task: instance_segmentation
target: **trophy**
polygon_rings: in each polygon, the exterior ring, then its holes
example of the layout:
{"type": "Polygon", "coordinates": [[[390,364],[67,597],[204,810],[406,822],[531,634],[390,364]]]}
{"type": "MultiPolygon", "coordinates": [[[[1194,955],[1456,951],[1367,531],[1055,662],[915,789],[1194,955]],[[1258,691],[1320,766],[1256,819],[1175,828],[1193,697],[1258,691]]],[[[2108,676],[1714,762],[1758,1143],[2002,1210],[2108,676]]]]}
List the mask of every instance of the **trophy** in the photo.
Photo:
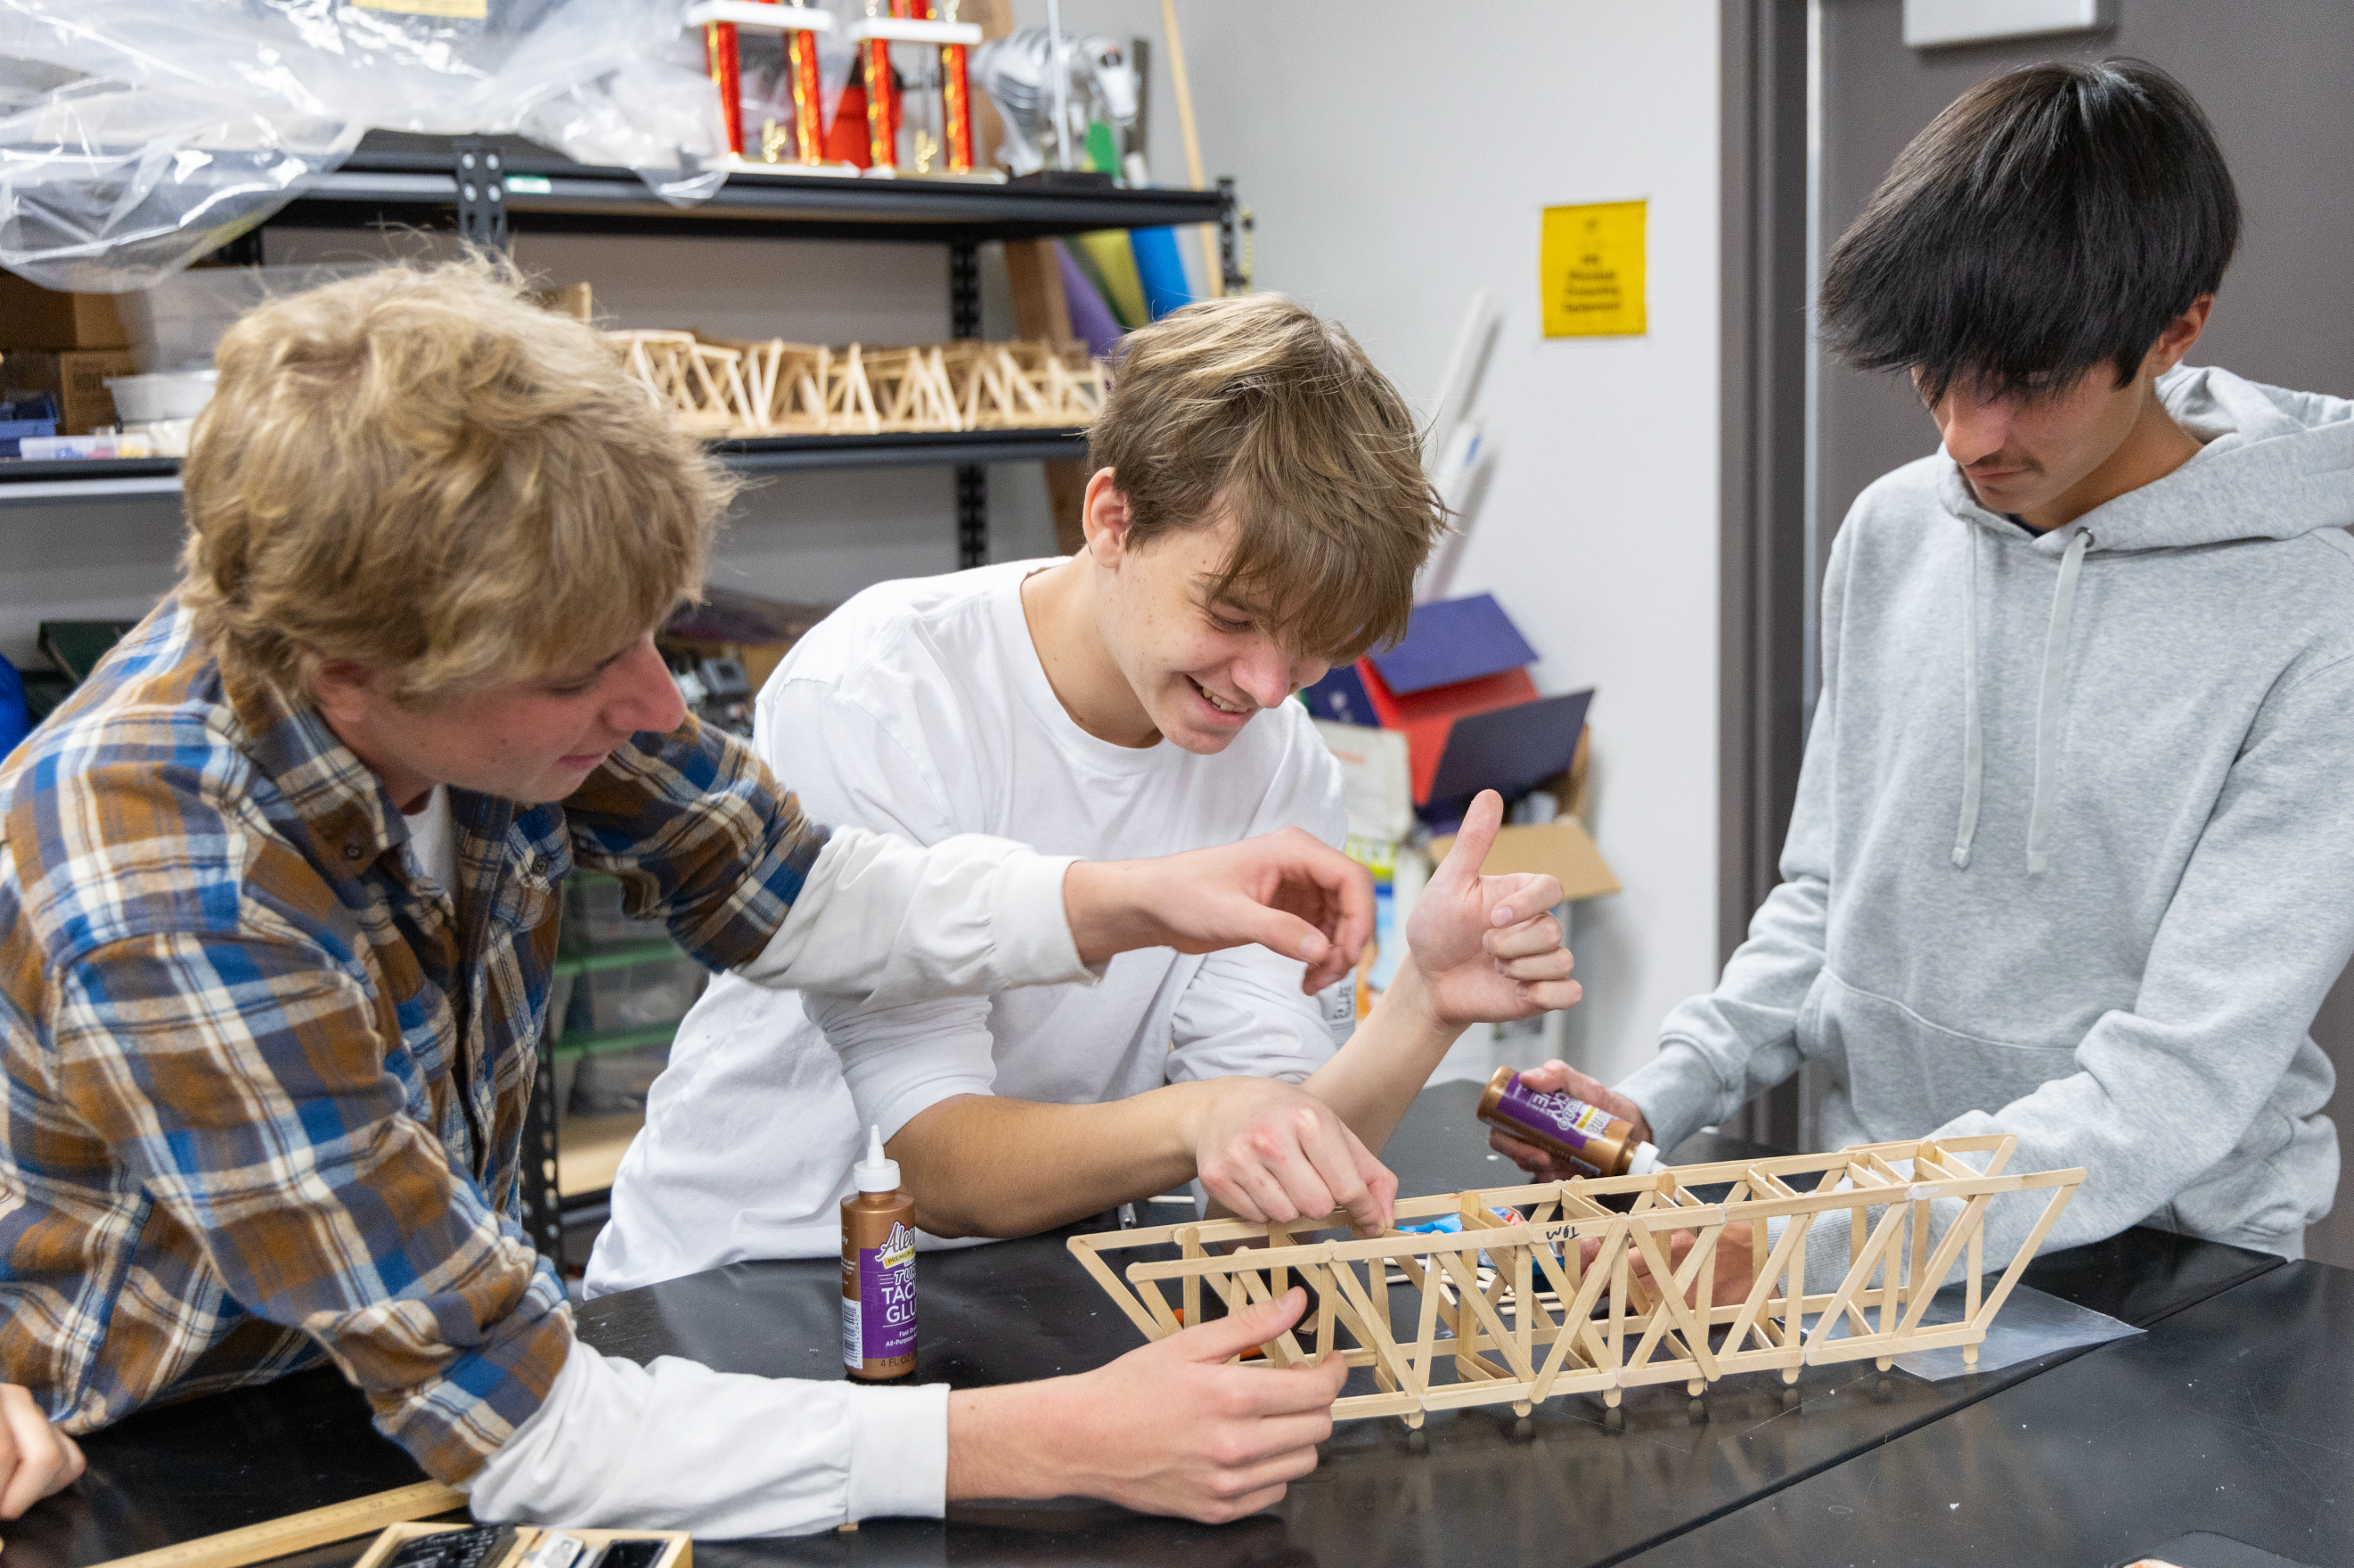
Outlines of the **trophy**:
{"type": "Polygon", "coordinates": [[[833,31],[836,21],[831,13],[800,0],[700,0],[686,12],[686,25],[703,27],[707,69],[721,100],[723,123],[735,168],[809,174],[855,175],[855,167],[825,159],[816,34],[833,31]],[[790,133],[772,121],[761,128],[758,159],[748,158],[741,91],[742,68],[739,28],[782,35],[785,81],[794,111],[790,133]]]}
{"type": "Polygon", "coordinates": [[[877,0],[866,0],[866,15],[851,25],[845,35],[859,46],[868,122],[869,175],[992,180],[1001,176],[975,170],[966,50],[982,41],[979,26],[956,20],[956,0],[937,6],[928,0],[891,0],[887,14],[877,0]]]}

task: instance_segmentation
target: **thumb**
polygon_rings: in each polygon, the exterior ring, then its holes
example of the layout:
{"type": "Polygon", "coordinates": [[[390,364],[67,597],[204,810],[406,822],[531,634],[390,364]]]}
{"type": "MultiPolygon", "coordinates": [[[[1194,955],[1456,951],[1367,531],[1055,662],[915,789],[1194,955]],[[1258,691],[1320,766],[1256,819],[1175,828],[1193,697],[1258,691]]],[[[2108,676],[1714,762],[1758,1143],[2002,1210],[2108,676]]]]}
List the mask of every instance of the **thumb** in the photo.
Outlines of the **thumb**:
{"type": "Polygon", "coordinates": [[[1218,1363],[1275,1339],[1297,1322],[1306,1308],[1306,1292],[1296,1287],[1278,1298],[1257,1303],[1187,1331],[1180,1337],[1188,1340],[1187,1358],[1199,1362],[1218,1363]]]}
{"type": "Polygon", "coordinates": [[[1455,885],[1467,885],[1479,875],[1502,821],[1503,807],[1500,796],[1490,789],[1475,796],[1446,859],[1433,874],[1432,882],[1455,885]]]}

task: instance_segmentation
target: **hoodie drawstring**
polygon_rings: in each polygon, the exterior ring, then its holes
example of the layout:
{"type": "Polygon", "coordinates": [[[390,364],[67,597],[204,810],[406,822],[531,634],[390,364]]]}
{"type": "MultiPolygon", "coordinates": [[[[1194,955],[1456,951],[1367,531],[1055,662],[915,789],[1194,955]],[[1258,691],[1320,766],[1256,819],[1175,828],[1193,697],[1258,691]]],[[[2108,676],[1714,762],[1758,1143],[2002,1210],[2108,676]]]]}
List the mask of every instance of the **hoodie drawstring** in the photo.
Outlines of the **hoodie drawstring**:
{"type": "MultiPolygon", "coordinates": [[[[2041,874],[2048,866],[2047,842],[2056,782],[2062,683],[2065,654],[2083,560],[2094,539],[2090,530],[2079,530],[2070,541],[2062,560],[2050,620],[2037,707],[2033,794],[2027,844],[2029,874],[2041,874]]],[[[1983,741],[1978,698],[1978,529],[1969,529],[1964,630],[1965,726],[1961,811],[1951,863],[1958,869],[1967,869],[1979,812],[1983,775],[1983,741]]]]}
{"type": "Polygon", "coordinates": [[[2079,530],[2067,547],[2060,568],[2048,634],[2037,710],[2033,800],[2028,836],[2027,855],[2030,874],[2041,874],[2049,863],[2045,847],[2054,806],[2052,799],[2057,765],[2061,681],[2074,599],[2083,561],[2093,537],[2089,530],[2079,530]]]}
{"type": "Polygon", "coordinates": [[[1965,534],[1968,558],[1964,620],[1965,729],[1961,813],[1951,863],[1958,869],[1967,869],[1978,816],[1982,782],[1982,736],[1978,704],[1976,614],[1978,596],[1978,529],[1970,525],[1965,534]]]}

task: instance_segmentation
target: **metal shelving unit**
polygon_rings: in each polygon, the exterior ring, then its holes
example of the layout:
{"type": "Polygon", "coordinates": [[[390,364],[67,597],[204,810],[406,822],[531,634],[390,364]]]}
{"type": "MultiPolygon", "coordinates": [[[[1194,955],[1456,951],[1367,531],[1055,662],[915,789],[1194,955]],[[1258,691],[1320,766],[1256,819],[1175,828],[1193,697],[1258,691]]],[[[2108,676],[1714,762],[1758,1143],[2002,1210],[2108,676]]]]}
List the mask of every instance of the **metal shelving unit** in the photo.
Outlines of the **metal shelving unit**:
{"type": "MultiPolygon", "coordinates": [[[[503,249],[514,232],[598,233],[668,238],[720,236],[942,244],[949,246],[951,335],[979,335],[978,243],[1105,229],[1218,224],[1231,258],[1238,208],[1230,181],[1213,191],[861,178],[739,171],[706,202],[682,208],[661,202],[631,170],[579,164],[518,137],[448,138],[373,132],[338,169],[308,181],[266,228],[348,228],[384,224],[451,230],[503,249]]],[[[824,468],[956,466],[957,524],[960,566],[981,564],[987,553],[986,464],[1083,457],[1085,438],[1076,430],[992,430],[762,439],[714,444],[728,466],[758,474],[824,468]]],[[[176,493],[179,464],[170,459],[0,463],[0,506],[176,493]]],[[[231,260],[260,260],[260,229],[226,248],[231,260]]]]}
{"type": "MultiPolygon", "coordinates": [[[[307,181],[266,228],[352,228],[383,224],[448,230],[501,250],[515,231],[883,241],[947,245],[951,335],[972,338],[980,333],[979,243],[1119,229],[1217,224],[1229,286],[1235,286],[1238,207],[1231,180],[1214,190],[1125,189],[1104,184],[998,184],[736,172],[709,200],[686,207],[664,204],[631,170],[581,165],[518,137],[444,138],[374,132],[336,170],[307,181]]],[[[1085,434],[1076,429],[765,438],[714,442],[714,450],[730,468],[756,474],[832,468],[952,466],[956,469],[956,530],[960,567],[985,564],[988,554],[987,464],[1084,457],[1085,434]]],[[[664,1027],[541,1043],[541,1065],[524,1136],[525,1225],[542,1251],[559,1258],[565,1224],[601,1216],[602,1202],[563,1197],[557,1181],[556,1051],[568,1056],[655,1044],[673,1032],[664,1027]]],[[[162,459],[0,463],[0,507],[178,493],[179,461],[162,459]]],[[[260,228],[223,248],[226,259],[252,265],[262,260],[260,228]]],[[[648,955],[563,959],[559,967],[642,961],[648,955]]]]}

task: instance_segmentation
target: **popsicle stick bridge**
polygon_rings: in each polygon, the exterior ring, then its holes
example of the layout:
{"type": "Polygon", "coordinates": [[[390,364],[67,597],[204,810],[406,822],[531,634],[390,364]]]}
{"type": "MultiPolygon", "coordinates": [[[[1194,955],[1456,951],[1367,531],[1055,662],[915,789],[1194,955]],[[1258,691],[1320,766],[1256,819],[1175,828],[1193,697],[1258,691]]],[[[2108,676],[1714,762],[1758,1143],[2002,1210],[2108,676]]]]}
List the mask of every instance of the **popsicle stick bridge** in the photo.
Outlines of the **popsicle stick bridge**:
{"type": "Polygon", "coordinates": [[[2085,1173],[2082,1169],[2006,1175],[2016,1139],[2000,1135],[1856,1146],[1832,1153],[1662,1169],[1649,1175],[1570,1181],[1400,1201],[1395,1216],[1404,1225],[1454,1216],[1460,1233],[1354,1233],[1344,1213],[1278,1225],[1218,1221],[1076,1235],[1069,1249],[1150,1340],[1202,1321],[1205,1289],[1234,1309],[1283,1294],[1296,1278],[1314,1291],[1314,1311],[1261,1351],[1277,1367],[1335,1355],[1372,1371],[1378,1391],[1339,1399],[1336,1419],[1396,1414],[1419,1426],[1426,1411],[1508,1403],[1522,1415],[1549,1397],[1596,1390],[1614,1406],[1626,1387],[1683,1381],[1692,1394],[1723,1375],[1775,1371],[1795,1383],[1801,1366],[1872,1358],[1883,1371],[1898,1352],[1960,1346],[1967,1362],[2085,1173]],[[1984,1287],[1984,1217],[1998,1194],[2048,1192],[2041,1216],[1993,1286],[1984,1287]],[[1807,1236],[1827,1224],[1847,1228],[1850,1266],[1831,1291],[1808,1294],[1805,1275],[1807,1236]],[[1749,1250],[1752,1285],[1738,1305],[1708,1306],[1721,1253],[1736,1245],[1749,1250]],[[1962,1261],[1966,1310],[1956,1323],[1924,1323],[1932,1297],[1962,1261]],[[1174,1246],[1177,1257],[1135,1262],[1116,1276],[1110,1254],[1174,1246]],[[1959,1217],[1933,1234],[1932,1203],[1956,1199],[1959,1217]],[[1670,1262],[1679,1231],[1693,1237],[1681,1263],[1670,1262]],[[1723,1186],[1722,1199],[1704,1202],[1692,1190],[1723,1186]],[[1638,1266],[1673,1288],[1647,1289],[1638,1266]],[[1413,1293],[1394,1311],[1394,1289],[1413,1293]],[[1961,1158],[1983,1155],[1983,1171],[1961,1158]]]}

